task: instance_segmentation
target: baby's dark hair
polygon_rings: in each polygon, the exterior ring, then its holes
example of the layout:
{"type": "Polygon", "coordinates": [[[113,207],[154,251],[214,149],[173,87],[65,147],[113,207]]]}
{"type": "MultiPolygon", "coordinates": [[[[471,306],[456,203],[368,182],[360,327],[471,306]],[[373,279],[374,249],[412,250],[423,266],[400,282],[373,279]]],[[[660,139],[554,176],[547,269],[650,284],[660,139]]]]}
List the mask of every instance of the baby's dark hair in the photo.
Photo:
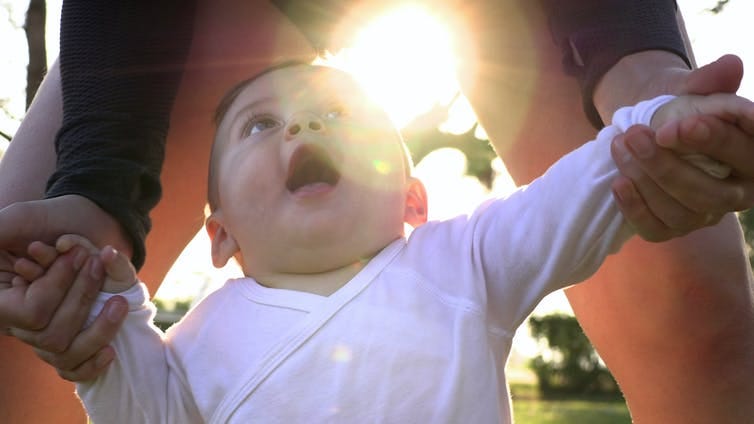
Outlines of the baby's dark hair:
{"type": "Polygon", "coordinates": [[[224,117],[231,105],[245,88],[256,80],[265,75],[274,71],[290,67],[299,66],[318,66],[311,63],[312,62],[297,60],[288,60],[268,67],[253,76],[238,83],[234,86],[224,95],[215,111],[214,118],[215,127],[218,128],[224,117]]]}
{"type": "MultiPolygon", "coordinates": [[[[217,130],[222,122],[231,106],[245,88],[261,77],[272,72],[290,67],[301,66],[331,68],[325,65],[318,65],[311,62],[298,60],[289,60],[268,67],[253,76],[238,83],[229,90],[223,97],[216,108],[213,120],[214,120],[216,130],[213,144],[211,150],[209,163],[208,182],[208,200],[210,211],[216,210],[219,205],[219,199],[217,177],[216,160],[220,150],[217,138],[217,130]]],[[[411,175],[413,171],[413,162],[411,154],[401,136],[399,132],[398,134],[401,139],[401,145],[403,152],[403,162],[407,175],[411,175]]]]}

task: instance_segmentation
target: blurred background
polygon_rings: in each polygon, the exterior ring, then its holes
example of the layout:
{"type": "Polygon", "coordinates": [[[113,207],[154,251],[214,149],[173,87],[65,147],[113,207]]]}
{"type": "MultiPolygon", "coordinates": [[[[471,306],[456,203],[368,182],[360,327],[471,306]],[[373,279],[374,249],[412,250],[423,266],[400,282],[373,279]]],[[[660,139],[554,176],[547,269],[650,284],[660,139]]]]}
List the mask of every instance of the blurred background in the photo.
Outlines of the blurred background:
{"type": "MultiPolygon", "coordinates": [[[[428,10],[409,3],[374,18],[356,34],[346,49],[334,53],[328,61],[353,73],[386,109],[402,128],[417,163],[416,174],[426,183],[430,201],[430,219],[450,217],[467,211],[492,192],[501,193],[515,189],[504,165],[494,154],[466,99],[460,94],[454,71],[456,59],[452,51],[453,35],[446,24],[428,10]]],[[[508,367],[513,387],[517,422],[617,422],[630,422],[626,410],[600,361],[583,336],[562,293],[554,293],[546,298],[533,314],[528,326],[519,330],[508,367]],[[570,380],[572,391],[590,394],[585,403],[571,398],[568,408],[559,410],[540,397],[559,397],[556,386],[570,380]],[[572,421],[568,411],[577,411],[572,421]]],[[[0,0],[0,156],[12,138],[47,67],[57,56],[61,0],[0,0]]],[[[754,31],[750,22],[754,14],[754,3],[749,0],[678,0],[698,65],[706,64],[725,53],[734,53],[743,59],[745,70],[754,69],[754,31]]],[[[233,265],[217,270],[211,264],[207,238],[202,230],[178,260],[155,297],[160,309],[159,319],[165,327],[180,317],[190,305],[239,272],[233,265]]],[[[754,99],[754,76],[746,71],[739,95],[754,99]]],[[[754,232],[754,213],[740,215],[750,245],[754,232]]]]}

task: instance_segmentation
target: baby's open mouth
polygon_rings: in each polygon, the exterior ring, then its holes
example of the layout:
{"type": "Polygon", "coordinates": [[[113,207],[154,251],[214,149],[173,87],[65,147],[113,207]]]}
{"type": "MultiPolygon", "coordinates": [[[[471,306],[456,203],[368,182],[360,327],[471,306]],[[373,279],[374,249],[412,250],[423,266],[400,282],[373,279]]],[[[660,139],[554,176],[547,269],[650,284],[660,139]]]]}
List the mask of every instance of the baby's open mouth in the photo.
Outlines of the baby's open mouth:
{"type": "Polygon", "coordinates": [[[331,186],[335,186],[338,182],[340,178],[340,173],[327,150],[315,144],[303,144],[296,149],[290,159],[286,184],[286,188],[292,193],[304,187],[316,184],[325,184],[331,186]]]}

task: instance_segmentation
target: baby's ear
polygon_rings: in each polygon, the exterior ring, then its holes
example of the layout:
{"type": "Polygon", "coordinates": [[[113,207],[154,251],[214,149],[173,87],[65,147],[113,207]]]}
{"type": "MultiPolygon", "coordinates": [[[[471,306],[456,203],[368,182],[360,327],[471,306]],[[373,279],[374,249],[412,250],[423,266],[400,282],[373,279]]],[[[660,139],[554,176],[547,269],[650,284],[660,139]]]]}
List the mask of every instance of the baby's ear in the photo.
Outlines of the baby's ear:
{"type": "Polygon", "coordinates": [[[426,190],[422,182],[418,179],[413,177],[409,177],[406,183],[407,184],[406,195],[406,204],[404,214],[404,222],[415,228],[425,223],[426,223],[428,214],[428,204],[426,190]]]}
{"type": "Polygon", "coordinates": [[[223,224],[222,213],[220,210],[215,210],[206,220],[205,227],[211,241],[211,254],[214,267],[220,268],[226,265],[228,260],[234,256],[239,250],[239,246],[231,234],[227,230],[223,224]]]}

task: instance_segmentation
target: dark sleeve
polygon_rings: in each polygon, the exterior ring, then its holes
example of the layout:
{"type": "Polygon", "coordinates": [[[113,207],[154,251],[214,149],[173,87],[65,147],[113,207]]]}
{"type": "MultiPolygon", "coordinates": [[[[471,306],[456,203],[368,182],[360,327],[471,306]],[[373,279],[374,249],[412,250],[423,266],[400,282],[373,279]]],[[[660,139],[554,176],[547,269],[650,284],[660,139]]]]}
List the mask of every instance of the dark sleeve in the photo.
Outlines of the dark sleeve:
{"type": "Polygon", "coordinates": [[[690,68],[690,63],[676,19],[676,2],[669,0],[541,0],[547,15],[554,40],[562,50],[564,67],[567,72],[577,77],[581,85],[584,110],[588,118],[597,129],[604,125],[593,103],[593,93],[596,85],[604,74],[624,56],[646,50],[665,50],[681,56],[690,68]]]}
{"type": "Polygon", "coordinates": [[[119,221],[130,237],[134,248],[133,263],[139,269],[145,258],[144,241],[151,224],[148,214],[162,196],[159,177],[164,157],[164,148],[172,104],[178,88],[191,40],[195,7],[193,1],[177,0],[144,1],[65,0],[63,4],[61,20],[60,63],[63,97],[63,123],[55,141],[58,167],[47,183],[46,197],[78,194],[90,199],[119,221]]]}

